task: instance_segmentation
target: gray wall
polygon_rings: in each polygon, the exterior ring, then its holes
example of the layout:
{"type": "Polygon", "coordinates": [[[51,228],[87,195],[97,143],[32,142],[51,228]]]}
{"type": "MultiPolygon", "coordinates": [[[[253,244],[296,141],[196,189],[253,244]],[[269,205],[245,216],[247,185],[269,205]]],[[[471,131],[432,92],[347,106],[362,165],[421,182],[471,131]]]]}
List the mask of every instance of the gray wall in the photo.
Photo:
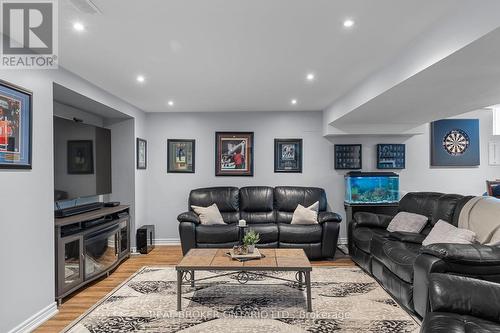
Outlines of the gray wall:
{"type": "MultiPolygon", "coordinates": [[[[175,242],[178,238],[176,215],[187,209],[187,200],[190,189],[209,186],[288,185],[318,186],[325,188],[331,209],[344,215],[344,175],[347,171],[333,170],[333,143],[363,143],[363,171],[376,171],[376,143],[405,143],[407,147],[407,169],[399,171],[402,194],[411,191],[438,191],[480,195],[485,191],[485,180],[500,178],[500,167],[488,166],[487,145],[492,138],[492,113],[487,110],[479,110],[460,116],[464,118],[479,118],[481,129],[481,166],[473,168],[431,168],[429,162],[429,150],[430,144],[429,125],[424,125],[420,129],[423,134],[411,137],[399,136],[387,136],[339,137],[328,140],[322,137],[322,117],[320,112],[242,113],[183,113],[147,114],[146,128],[149,150],[147,177],[147,222],[157,226],[157,238],[161,242],[175,242]],[[214,143],[215,131],[255,131],[255,177],[214,177],[214,143]],[[296,138],[304,138],[304,166],[302,174],[282,174],[273,172],[273,138],[296,138]],[[167,174],[166,169],[167,150],[166,145],[167,138],[188,139],[196,139],[196,174],[167,174]]],[[[341,237],[346,239],[345,222],[342,228],[341,237]]]]}

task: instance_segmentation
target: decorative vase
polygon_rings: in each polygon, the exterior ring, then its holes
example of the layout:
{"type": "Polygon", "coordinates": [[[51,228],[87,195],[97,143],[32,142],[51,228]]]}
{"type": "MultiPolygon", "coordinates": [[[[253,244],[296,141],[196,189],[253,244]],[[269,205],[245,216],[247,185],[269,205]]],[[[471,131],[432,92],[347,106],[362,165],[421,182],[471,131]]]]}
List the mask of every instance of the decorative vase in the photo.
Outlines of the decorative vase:
{"type": "Polygon", "coordinates": [[[247,250],[249,254],[252,254],[253,253],[255,249],[255,245],[251,244],[253,245],[247,245],[247,250]]]}

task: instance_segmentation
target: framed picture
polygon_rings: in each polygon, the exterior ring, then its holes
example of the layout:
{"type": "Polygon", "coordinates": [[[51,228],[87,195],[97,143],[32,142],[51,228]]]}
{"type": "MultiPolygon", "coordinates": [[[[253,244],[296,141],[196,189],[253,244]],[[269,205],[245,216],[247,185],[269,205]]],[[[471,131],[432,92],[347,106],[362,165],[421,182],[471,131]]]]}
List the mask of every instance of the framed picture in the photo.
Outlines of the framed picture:
{"type": "Polygon", "coordinates": [[[31,169],[32,165],[32,92],[0,80],[0,168],[25,169],[31,169]]]}
{"type": "Polygon", "coordinates": [[[68,174],[94,174],[93,142],[92,140],[69,140],[67,148],[67,162],[68,174]]]}
{"type": "Polygon", "coordinates": [[[147,141],[143,139],[139,138],[137,138],[136,145],[136,159],[137,169],[147,169],[147,141]]]}
{"type": "Polygon", "coordinates": [[[253,144],[254,132],[216,132],[215,157],[215,176],[253,176],[253,144]]]}
{"type": "Polygon", "coordinates": [[[274,173],[302,173],[302,139],[275,139],[274,142],[274,173]]]}
{"type": "Polygon", "coordinates": [[[431,166],[438,166],[467,167],[480,165],[480,150],[479,127],[479,119],[446,119],[436,121],[431,123],[431,166]]]}
{"type": "Polygon", "coordinates": [[[377,169],[405,169],[405,144],[377,144],[377,169]]]}
{"type": "Polygon", "coordinates": [[[334,146],[335,154],[335,169],[346,170],[354,170],[362,168],[362,144],[337,144],[334,146]]]}
{"type": "Polygon", "coordinates": [[[167,153],[168,157],[167,166],[168,164],[167,171],[169,173],[195,173],[195,140],[171,139],[167,139],[167,153]]]}

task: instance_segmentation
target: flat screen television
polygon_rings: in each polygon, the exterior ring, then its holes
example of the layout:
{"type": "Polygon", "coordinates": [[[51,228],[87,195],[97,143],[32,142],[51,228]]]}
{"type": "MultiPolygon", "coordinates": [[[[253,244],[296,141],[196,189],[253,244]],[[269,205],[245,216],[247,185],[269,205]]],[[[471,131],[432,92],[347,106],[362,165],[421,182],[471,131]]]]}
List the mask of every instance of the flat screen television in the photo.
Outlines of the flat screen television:
{"type": "Polygon", "coordinates": [[[100,195],[112,193],[111,182],[111,131],[108,129],[54,116],[54,197],[55,202],[60,201],[100,195]]]}

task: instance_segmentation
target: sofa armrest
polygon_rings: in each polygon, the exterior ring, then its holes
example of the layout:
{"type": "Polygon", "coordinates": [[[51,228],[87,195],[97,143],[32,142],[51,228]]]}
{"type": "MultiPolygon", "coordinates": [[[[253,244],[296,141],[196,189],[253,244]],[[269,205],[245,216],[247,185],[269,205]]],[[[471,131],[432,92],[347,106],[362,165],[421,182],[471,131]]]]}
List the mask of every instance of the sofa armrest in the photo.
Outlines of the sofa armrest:
{"type": "Polygon", "coordinates": [[[330,222],[336,222],[340,223],[342,221],[342,217],[338,214],[333,212],[328,212],[324,211],[326,212],[319,212],[318,217],[318,221],[319,223],[330,222]]]}
{"type": "Polygon", "coordinates": [[[187,211],[189,212],[185,212],[178,215],[177,220],[180,222],[189,222],[197,224],[201,223],[197,214],[191,211],[187,211]]]}
{"type": "Polygon", "coordinates": [[[478,244],[443,244],[434,244],[422,247],[421,253],[431,255],[441,259],[444,261],[455,264],[461,264],[475,266],[500,266],[500,247],[489,246],[478,244]]]}
{"type": "Polygon", "coordinates": [[[404,242],[419,244],[422,244],[423,240],[427,237],[425,235],[417,233],[405,232],[392,232],[389,234],[389,238],[404,242]]]}
{"type": "Polygon", "coordinates": [[[497,303],[492,300],[500,300],[500,284],[466,277],[433,273],[430,277],[429,291],[430,309],[433,312],[443,312],[454,313],[473,316],[496,322],[500,322],[500,308],[497,303]]]}
{"type": "Polygon", "coordinates": [[[389,224],[393,217],[388,215],[371,213],[369,212],[356,212],[354,215],[354,220],[358,226],[366,226],[373,227],[386,228],[389,224]]]}

